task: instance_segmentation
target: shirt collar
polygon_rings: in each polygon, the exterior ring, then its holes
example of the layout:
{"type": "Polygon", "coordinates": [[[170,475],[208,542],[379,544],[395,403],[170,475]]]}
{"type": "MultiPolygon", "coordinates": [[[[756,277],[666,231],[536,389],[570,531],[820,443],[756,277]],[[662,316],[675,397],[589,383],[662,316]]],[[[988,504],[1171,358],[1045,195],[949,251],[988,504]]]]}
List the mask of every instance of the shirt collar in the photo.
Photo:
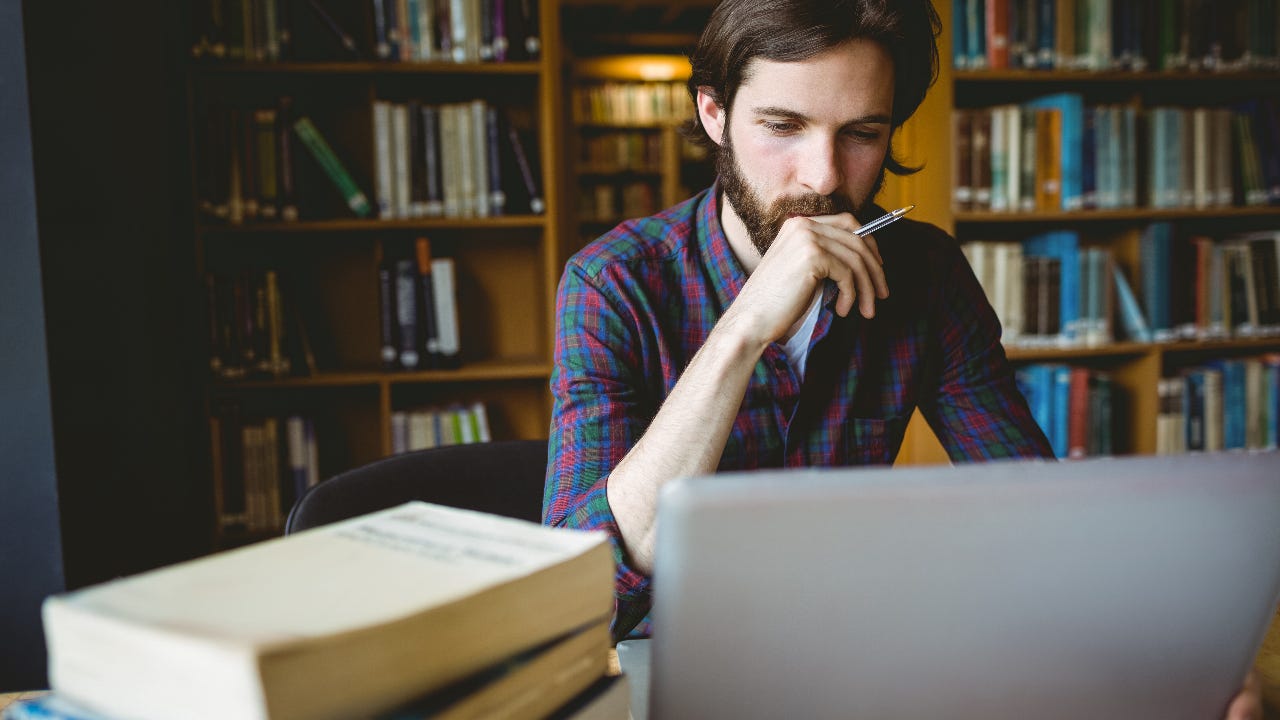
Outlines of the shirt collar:
{"type": "Polygon", "coordinates": [[[717,298],[722,308],[726,308],[737,297],[746,281],[747,275],[734,253],[723,230],[719,214],[719,198],[721,191],[721,182],[717,179],[702,198],[697,209],[696,222],[697,241],[702,263],[709,275],[717,298]]]}

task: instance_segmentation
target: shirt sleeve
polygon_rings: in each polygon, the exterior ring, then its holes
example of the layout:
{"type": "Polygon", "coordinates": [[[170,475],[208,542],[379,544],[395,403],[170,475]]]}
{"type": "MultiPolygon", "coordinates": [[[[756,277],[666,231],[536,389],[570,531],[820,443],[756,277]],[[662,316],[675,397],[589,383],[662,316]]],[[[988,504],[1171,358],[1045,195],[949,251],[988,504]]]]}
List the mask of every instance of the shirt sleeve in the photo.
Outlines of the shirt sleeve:
{"type": "Polygon", "coordinates": [[[553,401],[542,521],[547,525],[606,531],[610,537],[616,564],[614,638],[624,637],[648,612],[651,601],[649,578],[632,568],[606,495],[607,477],[636,442],[656,409],[645,399],[641,375],[641,356],[634,317],[624,312],[619,297],[571,261],[558,289],[556,310],[557,326],[551,384],[553,401]]]}
{"type": "Polygon", "coordinates": [[[1014,374],[1000,342],[1001,328],[996,314],[954,239],[948,238],[942,246],[935,314],[941,366],[937,391],[933,397],[922,398],[921,411],[953,461],[971,461],[1004,458],[1054,458],[1051,445],[1034,419],[1022,394],[1017,388],[1014,374]]]}

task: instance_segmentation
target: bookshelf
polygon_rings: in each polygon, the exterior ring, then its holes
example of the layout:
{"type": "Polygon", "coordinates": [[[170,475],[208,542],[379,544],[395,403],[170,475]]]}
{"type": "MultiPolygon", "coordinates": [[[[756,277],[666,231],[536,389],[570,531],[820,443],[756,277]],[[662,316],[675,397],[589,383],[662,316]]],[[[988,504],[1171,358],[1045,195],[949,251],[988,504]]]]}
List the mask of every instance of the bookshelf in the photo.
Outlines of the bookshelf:
{"type": "Polygon", "coordinates": [[[193,204],[197,211],[192,233],[210,325],[195,351],[205,390],[214,548],[227,547],[277,534],[298,486],[393,454],[409,439],[396,433],[403,416],[430,408],[443,418],[432,438],[414,437],[412,447],[447,441],[444,424],[457,413],[454,441],[482,439],[481,422],[470,409],[482,403],[488,438],[544,438],[548,424],[554,294],[565,253],[561,245],[562,84],[558,2],[507,3],[508,55],[502,60],[474,55],[492,44],[483,18],[453,19],[428,34],[422,21],[438,5],[417,1],[345,3],[283,0],[215,5],[232,15],[214,23],[208,0],[192,0],[194,58],[187,76],[193,204]],[[428,268],[439,291],[441,258],[452,262],[459,345],[456,355],[428,358],[421,270],[428,268]],[[290,125],[308,116],[372,208],[367,214],[357,212],[290,125]],[[250,345],[289,361],[286,369],[213,372],[210,360],[226,354],[232,336],[239,351],[250,345]],[[261,205],[296,206],[296,219],[253,217],[242,205],[256,194],[261,205]],[[302,446],[310,455],[290,457],[289,417],[306,420],[302,446]],[[275,110],[277,122],[240,146],[236,129],[250,135],[260,109],[275,110]],[[428,115],[435,115],[439,171],[430,173],[428,115]],[[271,443],[245,442],[244,427],[265,425],[271,443]],[[242,194],[238,220],[221,210],[230,191],[242,194]],[[384,359],[385,324],[391,328],[398,352],[384,359]],[[440,42],[441,32],[466,53],[456,59],[440,42]],[[387,103],[391,125],[380,124],[374,103],[387,103]],[[450,187],[445,177],[471,177],[468,187],[450,187]],[[263,498],[250,498],[265,484],[281,494],[263,498]],[[419,238],[426,238],[429,257],[418,263],[419,238]],[[282,172],[286,162],[293,169],[289,193],[282,172]],[[419,363],[406,362],[405,347],[419,352],[419,363]],[[409,119],[405,130],[394,127],[396,112],[409,119]],[[442,117],[457,107],[450,131],[442,117]],[[442,188],[431,197],[427,175],[442,188]],[[246,326],[265,328],[266,342],[246,326]],[[344,48],[338,32],[350,39],[354,51],[344,48]],[[398,314],[411,304],[418,317],[398,314]]]}
{"type": "Polygon", "coordinates": [[[571,233],[584,245],[626,218],[646,216],[675,204],[711,183],[713,178],[706,152],[683,139],[678,129],[693,113],[686,87],[690,69],[684,56],[639,53],[575,58],[568,60],[567,83],[571,89],[569,116],[572,125],[566,143],[569,194],[575,198],[571,233]]]}
{"type": "MultiPolygon", "coordinates": [[[[1280,73],[1273,60],[1263,60],[1261,68],[1229,67],[1247,43],[1223,32],[1222,43],[1203,45],[1209,53],[1218,45],[1224,48],[1217,70],[1162,67],[1168,60],[1152,60],[1146,69],[1087,69],[1079,67],[1037,68],[1003,67],[957,68],[957,60],[983,31],[956,38],[955,29],[978,18],[978,27],[986,28],[982,15],[990,8],[1030,7],[1019,0],[991,3],[964,0],[935,0],[942,22],[940,78],[925,105],[901,133],[898,142],[912,162],[927,162],[927,169],[915,177],[891,179],[884,192],[887,207],[913,202],[928,210],[916,214],[953,232],[961,242],[1022,243],[1033,236],[1060,230],[1075,232],[1081,249],[1102,248],[1130,281],[1143,304],[1144,233],[1158,223],[1172,228],[1173,259],[1168,296],[1175,322],[1183,321],[1182,332],[1155,342],[1133,342],[1123,333],[1118,308],[1111,317],[1115,338],[1092,346],[1021,345],[1007,341],[1006,351],[1017,370],[1043,362],[1083,368],[1108,376],[1114,388],[1112,453],[1153,454],[1160,449],[1161,379],[1180,377],[1207,362],[1253,358],[1280,351],[1280,337],[1265,327],[1252,334],[1233,332],[1215,335],[1190,330],[1195,258],[1187,255],[1195,237],[1210,238],[1215,246],[1244,233],[1280,230],[1280,207],[1275,201],[1245,204],[1238,128],[1232,127],[1234,167],[1229,168],[1233,193],[1227,205],[1195,199],[1172,207],[1154,207],[1150,198],[1158,181],[1149,170],[1156,146],[1147,120],[1157,108],[1236,108],[1250,101],[1276,102],[1280,97],[1280,73]],[[1062,92],[1080,96],[1085,107],[1108,106],[1131,109],[1136,118],[1133,201],[1118,207],[999,209],[954,203],[959,177],[984,177],[964,163],[964,142],[956,142],[956,118],[962,113],[1030,102],[1062,92]]],[[[918,414],[910,424],[900,463],[946,462],[946,454],[918,414]]],[[[1056,19],[1075,14],[1086,2],[1060,2],[1056,19]]],[[[1257,148],[1259,162],[1280,160],[1280,149],[1257,148]]],[[[1152,21],[1143,40],[1148,50],[1161,40],[1152,21]]],[[[1194,50],[1202,35],[1187,31],[1180,47],[1194,50]]],[[[1027,40],[1009,29],[1011,56],[1027,40]]],[[[1225,15],[1214,15],[1220,29],[1233,25],[1225,15]]],[[[1275,29],[1271,20],[1270,53],[1274,57],[1275,29]]],[[[1121,17],[1119,4],[1114,22],[1143,23],[1121,17]]],[[[1198,12],[1226,13],[1205,5],[1198,12]]],[[[1064,43],[1062,27],[1054,41],[1064,43]]],[[[1124,47],[1117,35],[1114,48],[1124,47]]]]}

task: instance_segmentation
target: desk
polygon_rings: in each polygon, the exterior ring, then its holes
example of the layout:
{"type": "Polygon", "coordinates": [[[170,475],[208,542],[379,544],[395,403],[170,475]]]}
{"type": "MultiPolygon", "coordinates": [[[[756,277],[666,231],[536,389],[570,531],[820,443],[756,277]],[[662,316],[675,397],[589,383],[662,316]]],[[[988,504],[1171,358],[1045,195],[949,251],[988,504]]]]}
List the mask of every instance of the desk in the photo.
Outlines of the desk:
{"type": "MultiPolygon", "coordinates": [[[[1280,609],[1278,609],[1256,660],[1255,665],[1262,683],[1264,702],[1266,709],[1265,717],[1269,720],[1280,720],[1280,609]]],[[[41,694],[37,692],[0,694],[0,715],[5,707],[19,699],[41,694]]],[[[609,667],[611,671],[618,671],[617,653],[611,649],[609,659],[609,667]]]]}

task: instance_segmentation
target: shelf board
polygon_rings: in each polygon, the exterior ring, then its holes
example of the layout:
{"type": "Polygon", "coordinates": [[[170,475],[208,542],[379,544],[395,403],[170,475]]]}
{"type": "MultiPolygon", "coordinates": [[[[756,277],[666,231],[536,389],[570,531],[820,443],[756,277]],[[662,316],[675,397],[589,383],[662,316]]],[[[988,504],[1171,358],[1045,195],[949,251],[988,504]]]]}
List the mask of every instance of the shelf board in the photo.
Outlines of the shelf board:
{"type": "Polygon", "coordinates": [[[956,224],[1013,224],[1026,223],[1030,224],[1076,222],[1110,222],[1178,220],[1207,218],[1280,217],[1280,206],[1248,206],[1242,207],[1191,208],[1167,209],[1135,208],[1112,210],[1046,211],[1024,212],[957,211],[954,216],[956,224]]]}
{"type": "Polygon", "coordinates": [[[1280,73],[1264,71],[1232,71],[1210,72],[1168,71],[1135,71],[1113,70],[1103,71],[1081,70],[1057,70],[1004,69],[1000,70],[953,70],[952,74],[955,84],[1006,83],[1037,83],[1054,82],[1077,83],[1125,83],[1138,82],[1179,83],[1184,82],[1199,83],[1218,82],[1271,83],[1280,80],[1280,73]]]}
{"type": "Polygon", "coordinates": [[[414,231],[448,229],[543,228],[547,222],[546,215],[506,215],[484,218],[423,218],[403,220],[349,219],[264,223],[248,223],[237,225],[201,225],[198,230],[203,234],[279,234],[364,232],[379,231],[414,231]]]}
{"type": "Polygon", "coordinates": [[[686,120],[682,118],[673,120],[645,122],[597,121],[574,121],[574,125],[580,130],[626,130],[649,131],[678,127],[686,120]]]}
{"type": "Polygon", "coordinates": [[[545,379],[550,377],[551,369],[549,362],[535,358],[516,358],[512,359],[488,360],[464,365],[458,369],[410,371],[365,371],[323,372],[313,376],[219,382],[213,384],[214,390],[288,389],[301,388],[333,388],[378,387],[384,384],[390,385],[437,382],[464,382],[545,379]]]}
{"type": "Polygon", "coordinates": [[[624,175],[628,174],[639,175],[659,175],[664,172],[662,167],[658,166],[645,166],[637,167],[615,166],[593,165],[579,165],[576,172],[581,175],[624,175]]]}
{"type": "Polygon", "coordinates": [[[1121,342],[1089,347],[1048,347],[1006,346],[1006,354],[1009,360],[1017,362],[1038,361],[1068,361],[1079,359],[1135,356],[1153,352],[1174,353],[1193,353],[1246,350],[1280,350],[1280,336],[1196,341],[1176,341],[1156,343],[1121,342]]]}
{"type": "Polygon", "coordinates": [[[1056,347],[1052,346],[1042,347],[1011,345],[1006,347],[1006,355],[1012,361],[1057,361],[1088,358],[1117,357],[1147,353],[1159,348],[1159,344],[1151,343],[1118,342],[1098,346],[1080,347],[1056,347]]]}
{"type": "Polygon", "coordinates": [[[359,61],[355,62],[291,62],[265,63],[211,63],[194,65],[194,72],[199,75],[307,75],[402,75],[406,74],[441,75],[537,75],[541,69],[540,62],[462,63],[436,62],[413,63],[409,62],[379,62],[359,61]]]}

